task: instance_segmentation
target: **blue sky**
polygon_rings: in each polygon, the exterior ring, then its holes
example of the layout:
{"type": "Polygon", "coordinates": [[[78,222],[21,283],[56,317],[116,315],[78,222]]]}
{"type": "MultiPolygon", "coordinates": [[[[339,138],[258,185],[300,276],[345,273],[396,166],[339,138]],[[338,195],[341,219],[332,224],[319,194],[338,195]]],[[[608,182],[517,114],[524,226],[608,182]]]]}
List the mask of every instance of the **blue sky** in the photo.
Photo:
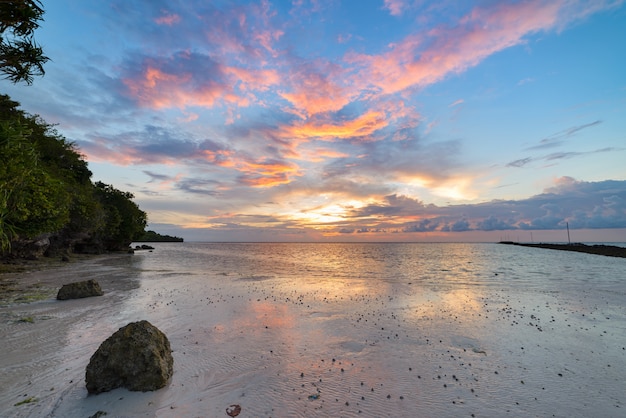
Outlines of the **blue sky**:
{"type": "Polygon", "coordinates": [[[45,75],[29,86],[0,82],[1,87],[28,112],[41,115],[84,152],[95,179],[133,193],[139,206],[147,212],[151,229],[192,240],[221,241],[491,241],[505,239],[563,240],[567,224],[578,241],[626,241],[626,8],[623,1],[365,1],[212,1],[59,0],[44,2],[45,20],[35,36],[50,58],[45,75]]]}

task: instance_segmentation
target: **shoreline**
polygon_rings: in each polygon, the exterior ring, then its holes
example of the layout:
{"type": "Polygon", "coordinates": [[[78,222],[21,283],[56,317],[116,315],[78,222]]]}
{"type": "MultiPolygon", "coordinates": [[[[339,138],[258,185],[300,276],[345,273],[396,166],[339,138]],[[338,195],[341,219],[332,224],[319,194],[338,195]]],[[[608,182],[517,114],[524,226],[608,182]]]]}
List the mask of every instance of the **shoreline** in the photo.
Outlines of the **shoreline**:
{"type": "Polygon", "coordinates": [[[133,320],[125,310],[126,303],[139,289],[138,272],[132,267],[133,255],[122,253],[108,253],[73,257],[71,262],[34,262],[22,271],[0,274],[0,283],[4,285],[0,292],[0,331],[4,337],[0,341],[0,352],[4,352],[0,364],[0,415],[18,417],[71,416],[65,413],[55,414],[56,409],[66,402],[73,402],[77,392],[82,400],[83,396],[85,367],[90,357],[104,339],[126,322],[133,320]],[[55,296],[62,285],[91,278],[96,279],[105,292],[103,296],[62,301],[58,301],[55,296]]]}
{"type": "Polygon", "coordinates": [[[565,271],[572,258],[499,247],[474,247],[474,251],[452,246],[448,255],[439,257],[429,247],[419,248],[423,257],[405,251],[410,258],[397,264],[388,264],[373,247],[357,266],[352,252],[319,267],[320,254],[311,254],[298,265],[290,255],[303,254],[284,247],[264,265],[265,247],[233,257],[229,248],[205,252],[201,263],[194,253],[179,251],[93,257],[52,269],[20,274],[26,283],[55,287],[65,282],[94,278],[102,285],[104,296],[64,301],[49,299],[0,307],[0,351],[6,354],[0,358],[0,415],[18,417],[113,416],[225,416],[225,409],[237,404],[246,416],[272,417],[375,416],[612,416],[623,408],[621,374],[625,362],[623,327],[625,322],[623,264],[590,257],[575,265],[581,268],[565,271]],[[123,389],[90,396],[85,387],[85,367],[100,344],[123,325],[146,319],[168,336],[174,356],[174,374],[166,387],[153,392],[133,392],[123,389]],[[589,287],[588,275],[598,275],[589,287]],[[356,270],[345,275],[347,265],[356,270]]]}
{"type": "Polygon", "coordinates": [[[56,294],[63,284],[79,280],[80,273],[91,276],[90,268],[108,262],[133,255],[123,252],[117,253],[91,254],[73,254],[69,262],[54,258],[43,257],[36,260],[28,260],[10,264],[6,263],[0,265],[0,307],[5,307],[13,305],[26,304],[51,298],[56,300],[56,294]]]}
{"type": "Polygon", "coordinates": [[[580,243],[564,244],[540,243],[521,243],[509,241],[502,241],[498,244],[510,245],[557,250],[579,252],[583,253],[613,257],[626,258],[626,248],[622,247],[600,244],[592,245],[588,245],[580,243]]]}

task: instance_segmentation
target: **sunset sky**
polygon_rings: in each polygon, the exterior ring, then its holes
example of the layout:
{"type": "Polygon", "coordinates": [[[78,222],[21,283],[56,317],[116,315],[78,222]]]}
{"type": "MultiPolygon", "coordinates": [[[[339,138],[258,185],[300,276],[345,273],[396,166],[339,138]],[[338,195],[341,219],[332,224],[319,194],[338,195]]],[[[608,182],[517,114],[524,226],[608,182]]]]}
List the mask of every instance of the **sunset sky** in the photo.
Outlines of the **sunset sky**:
{"type": "Polygon", "coordinates": [[[622,0],[471,1],[379,0],[208,1],[204,0],[44,0],[45,20],[34,36],[51,60],[45,67],[46,75],[29,86],[0,81],[0,87],[30,113],[40,115],[80,148],[94,174],[93,178],[133,193],[139,206],[149,214],[149,229],[195,241],[496,241],[502,239],[526,241],[567,241],[566,223],[575,241],[626,241],[626,6],[622,0]]]}

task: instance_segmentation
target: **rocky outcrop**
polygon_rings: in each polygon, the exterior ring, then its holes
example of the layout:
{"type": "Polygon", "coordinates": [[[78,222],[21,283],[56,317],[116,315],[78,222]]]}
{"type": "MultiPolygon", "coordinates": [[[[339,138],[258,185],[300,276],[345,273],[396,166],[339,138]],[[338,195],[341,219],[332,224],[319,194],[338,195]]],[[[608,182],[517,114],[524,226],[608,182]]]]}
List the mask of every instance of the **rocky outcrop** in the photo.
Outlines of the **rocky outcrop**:
{"type": "Polygon", "coordinates": [[[99,284],[96,280],[90,279],[90,280],[72,283],[63,285],[58,292],[57,297],[58,300],[63,300],[83,298],[94,296],[100,296],[104,294],[99,284]]]}
{"type": "Polygon", "coordinates": [[[165,334],[146,320],[131,323],[121,328],[103,342],[91,358],[86,370],[86,385],[89,393],[101,393],[120,387],[126,388],[132,391],[151,391],[164,387],[173,373],[173,359],[169,342],[165,334]]]}
{"type": "Polygon", "coordinates": [[[43,234],[31,239],[20,239],[12,242],[12,248],[11,255],[14,257],[29,260],[35,260],[44,255],[49,247],[50,245],[50,238],[51,234],[43,234]]]}
{"type": "Polygon", "coordinates": [[[154,250],[155,248],[149,245],[143,244],[141,245],[136,245],[134,249],[137,250],[154,250]]]}

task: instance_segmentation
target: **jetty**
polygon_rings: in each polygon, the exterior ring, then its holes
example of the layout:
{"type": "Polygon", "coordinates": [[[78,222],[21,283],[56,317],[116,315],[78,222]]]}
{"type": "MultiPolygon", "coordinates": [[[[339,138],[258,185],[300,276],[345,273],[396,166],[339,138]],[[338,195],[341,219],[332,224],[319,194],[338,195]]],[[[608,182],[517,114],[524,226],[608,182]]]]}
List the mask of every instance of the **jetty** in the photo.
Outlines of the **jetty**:
{"type": "Polygon", "coordinates": [[[590,245],[579,243],[564,244],[546,243],[521,243],[510,241],[500,241],[499,244],[523,246],[526,247],[532,247],[556,250],[572,251],[606,256],[626,258],[626,247],[622,247],[602,244],[590,245]]]}

